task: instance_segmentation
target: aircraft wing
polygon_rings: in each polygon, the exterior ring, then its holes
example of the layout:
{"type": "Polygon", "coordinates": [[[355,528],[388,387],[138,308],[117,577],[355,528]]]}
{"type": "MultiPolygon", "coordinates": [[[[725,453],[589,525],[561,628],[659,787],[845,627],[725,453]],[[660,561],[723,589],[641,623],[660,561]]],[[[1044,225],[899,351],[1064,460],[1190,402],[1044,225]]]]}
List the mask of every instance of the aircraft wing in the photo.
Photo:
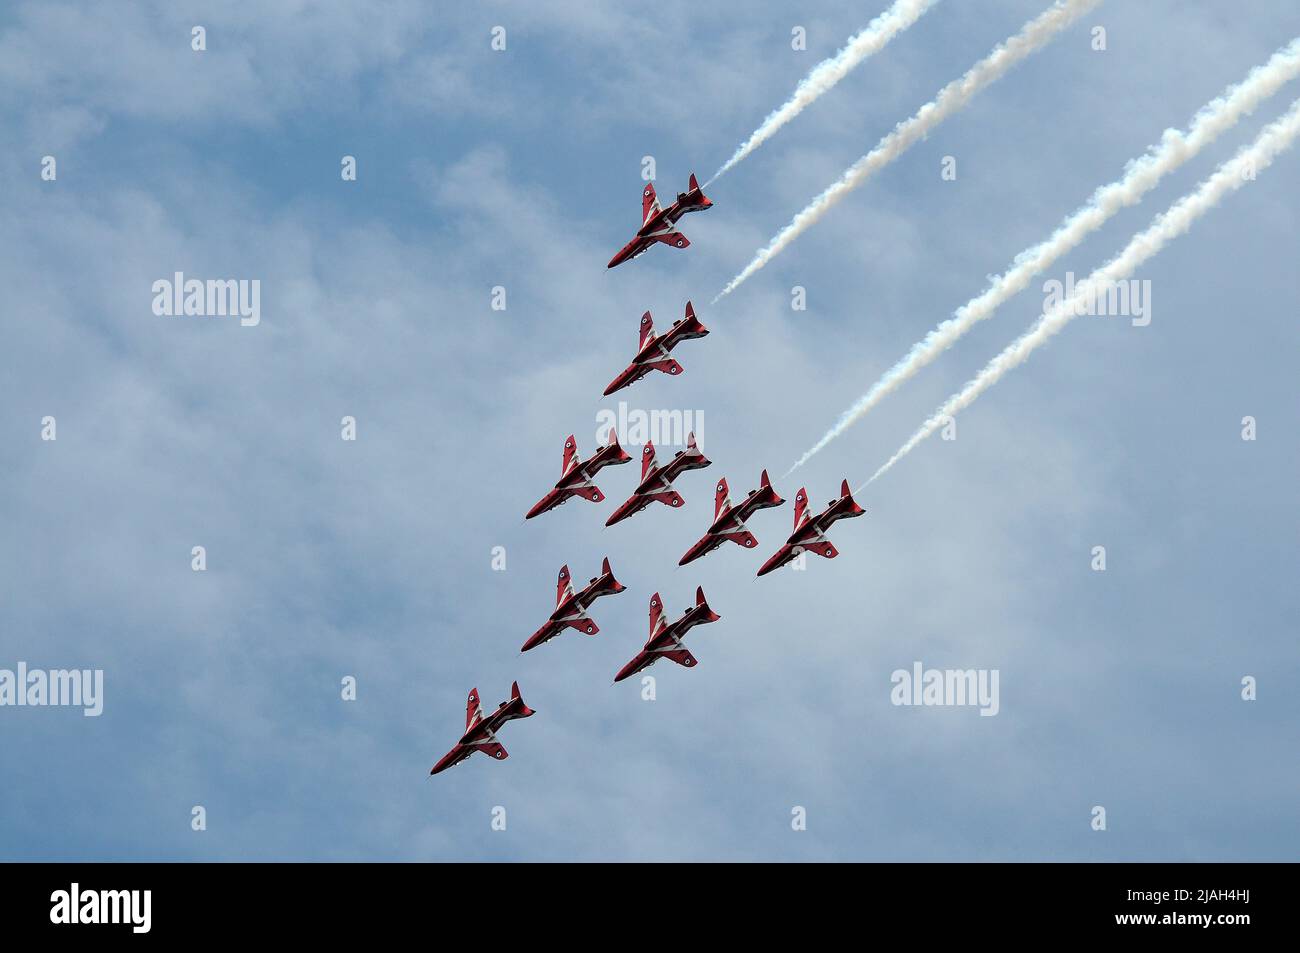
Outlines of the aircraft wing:
{"type": "Polygon", "coordinates": [[[798,546],[811,553],[828,558],[833,558],[838,555],[838,551],[826,536],[819,530],[814,522],[809,522],[793,533],[787,542],[787,546],[798,546]]]}
{"type": "Polygon", "coordinates": [[[497,760],[503,760],[508,757],[508,753],[504,747],[498,742],[487,742],[474,745],[475,750],[482,752],[497,760]]]}
{"type": "Polygon", "coordinates": [[[666,658],[685,667],[694,667],[697,663],[696,659],[689,650],[683,646],[659,654],[666,658]]]}
{"type": "Polygon", "coordinates": [[[676,248],[686,248],[691,244],[684,234],[678,231],[671,231],[666,233],[653,236],[655,240],[669,245],[676,248]]]}
{"type": "Polygon", "coordinates": [[[808,552],[827,558],[835,558],[838,554],[838,550],[827,538],[823,537],[815,541],[805,544],[804,548],[808,552]]]}
{"type": "Polygon", "coordinates": [[[653,640],[660,632],[665,627],[662,619],[663,607],[661,598],[658,592],[655,592],[650,599],[649,610],[649,638],[648,642],[653,640]]]}
{"type": "Polygon", "coordinates": [[[657,198],[655,189],[652,183],[647,183],[643,191],[643,225],[662,209],[657,198]]]}
{"type": "Polygon", "coordinates": [[[666,360],[648,361],[642,365],[652,369],[661,371],[673,376],[680,375],[683,369],[679,362],[674,359],[670,358],[666,360]]]}
{"type": "Polygon", "coordinates": [[[670,488],[664,488],[656,481],[650,488],[639,487],[633,494],[633,499],[646,499],[663,503],[671,507],[678,508],[684,506],[685,501],[676,490],[670,488]]]}
{"type": "Polygon", "coordinates": [[[557,581],[557,591],[556,604],[557,608],[563,605],[566,600],[574,594],[569,571],[567,564],[560,569],[557,581]]]}
{"type": "Polygon", "coordinates": [[[754,548],[757,544],[757,540],[753,533],[746,529],[738,532],[724,532],[717,534],[723,538],[733,541],[746,548],[754,548]]]}
{"type": "Polygon", "coordinates": [[[643,350],[646,346],[648,342],[654,338],[653,321],[651,312],[647,310],[642,316],[639,327],[639,336],[638,351],[643,350]]]}

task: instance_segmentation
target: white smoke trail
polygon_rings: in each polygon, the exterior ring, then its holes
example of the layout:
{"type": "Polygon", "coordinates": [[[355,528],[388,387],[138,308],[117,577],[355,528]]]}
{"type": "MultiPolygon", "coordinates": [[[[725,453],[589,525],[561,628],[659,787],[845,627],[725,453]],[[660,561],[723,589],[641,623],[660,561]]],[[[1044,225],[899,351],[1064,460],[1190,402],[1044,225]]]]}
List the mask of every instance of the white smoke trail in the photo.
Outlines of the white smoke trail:
{"type": "Polygon", "coordinates": [[[765,118],[758,128],[719,169],[705,185],[706,187],[749,155],[818,98],[827,92],[865,60],[882,49],[899,33],[913,25],[937,0],[897,0],[892,6],[874,19],[833,56],[818,63],[797,86],[789,99],[765,118]]]}
{"type": "Polygon", "coordinates": [[[1096,190],[1087,202],[1070,215],[1047,240],[1018,254],[1007,272],[992,279],[988,288],[932,330],[889,370],[792,466],[786,475],[798,468],[963,336],[974,324],[991,316],[999,306],[1028,286],[1034,275],[1041,273],[1126,206],[1137,204],[1165,175],[1179,168],[1288,82],[1300,75],[1300,37],[1273,55],[1267,63],[1252,70],[1244,80],[1201,108],[1185,132],[1167,128],[1159,144],[1128,164],[1121,179],[1096,190]]]}
{"type": "Polygon", "coordinates": [[[1156,254],[1171,240],[1186,232],[1199,217],[1217,205],[1223,197],[1253,179],[1256,173],[1268,167],[1276,156],[1292,145],[1300,130],[1300,100],[1296,100],[1283,117],[1267,126],[1254,141],[1221,166],[1193,192],[1185,196],[1156,218],[1148,228],[1134,237],[1118,255],[1077,286],[1073,295],[1045,312],[1034,325],[986,365],[961,391],[950,398],[859,490],[873,482],[959,411],[971,405],[979,395],[996,383],[1010,370],[1027,360],[1031,353],[1045,343],[1079,313],[1085,313],[1097,287],[1104,289],[1110,283],[1127,279],[1136,268],[1156,254]]]}
{"type": "Polygon", "coordinates": [[[931,102],[925,104],[910,118],[900,123],[869,153],[858,160],[836,181],[793,218],[713,300],[715,302],[732,291],[767,263],[816,222],[843,197],[867,180],[872,174],[894,160],[943,121],[964,106],[977,93],[1005,74],[1010,68],[1045,45],[1058,33],[1098,4],[1101,0],[1058,0],[1052,7],[1024,25],[1019,33],[1005,41],[958,79],[945,86],[931,102]]]}

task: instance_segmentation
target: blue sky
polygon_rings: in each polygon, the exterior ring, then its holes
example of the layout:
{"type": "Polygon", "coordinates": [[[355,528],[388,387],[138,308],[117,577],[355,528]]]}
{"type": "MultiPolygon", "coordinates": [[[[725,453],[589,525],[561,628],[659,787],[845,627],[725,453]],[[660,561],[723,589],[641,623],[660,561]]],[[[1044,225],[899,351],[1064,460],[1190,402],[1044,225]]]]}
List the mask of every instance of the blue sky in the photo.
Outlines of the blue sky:
{"type": "MultiPolygon", "coordinates": [[[[977,98],[716,307],[709,300],[791,216],[888,131],[1046,4],[943,2],[709,190],[716,208],[682,223],[693,244],[604,268],[638,224],[641,158],[653,155],[664,196],[712,173],[808,70],[886,6],[666,3],[649,11],[612,4],[265,5],[12,3],[0,17],[3,339],[0,385],[0,667],[103,668],[105,712],[0,707],[0,857],[6,859],[1295,860],[1300,786],[1297,633],[1297,218],[1300,154],[1288,153],[1140,271],[1152,288],[1152,323],[1082,318],[960,416],[957,441],[930,440],[859,497],[868,516],[835,526],[839,558],[755,580],[755,569],[789,532],[790,504],[753,518],[760,554],[728,548],[680,570],[676,560],[708,525],[714,479],[743,495],[766,466],[787,501],[805,484],[815,505],[866,479],[939,404],[1042,311],[1039,281],[790,478],[778,477],[907,348],[1157,139],[1300,32],[1291,3],[1106,3],[977,98]],[[635,483],[634,465],[602,472],[603,506],[575,502],[525,525],[521,516],[558,477],[563,437],[592,452],[598,410],[627,405],[702,413],[701,447],[715,464],[678,482],[688,505],[602,526],[635,483]],[[690,633],[698,669],[655,665],[656,701],[611,676],[642,645],[651,591],[677,616],[700,584],[722,621],[690,633]],[[426,777],[457,736],[471,685],[493,706],[517,679],[537,716],[503,730],[510,759],[426,777]],[[891,706],[890,673],[914,663],[1000,671],[1001,712],[891,706]],[[153,315],[151,283],[174,274],[260,280],[262,323],[153,315]],[[522,657],[517,649],[548,615],[559,565],[586,580],[607,554],[628,593],[596,603],[597,638],[566,635],[522,657]],[[643,310],[665,328],[689,297],[713,334],[676,352],[687,372],[599,398],[633,352],[643,310]],[[357,156],[358,181],[340,180],[341,156],[357,156]],[[190,571],[192,546],[206,546],[208,571],[190,571]],[[42,156],[57,157],[58,180],[41,181],[42,156]],[[1240,700],[1244,675],[1258,679],[1258,701],[1240,700]],[[358,440],[340,440],[342,416],[357,418],[358,440]],[[207,28],[207,51],[189,49],[194,24],[207,28]],[[58,440],[40,440],[44,416],[57,417],[58,440]],[[807,29],[807,51],[790,50],[792,27],[807,29]],[[1240,440],[1245,415],[1258,419],[1258,440],[1240,440]],[[357,678],[357,701],[339,699],[345,675],[357,678]],[[1107,831],[1089,828],[1093,806],[1106,807],[1107,831]],[[1090,570],[1095,545],[1107,547],[1107,571],[1090,570]],[[794,285],[807,288],[807,311],[790,309],[794,285]],[[507,310],[490,309],[492,287],[507,288],[507,310]],[[190,829],[194,805],[207,809],[207,831],[190,829]]],[[[1300,95],[1294,83],[1042,276],[1089,273],[1300,95]]]]}

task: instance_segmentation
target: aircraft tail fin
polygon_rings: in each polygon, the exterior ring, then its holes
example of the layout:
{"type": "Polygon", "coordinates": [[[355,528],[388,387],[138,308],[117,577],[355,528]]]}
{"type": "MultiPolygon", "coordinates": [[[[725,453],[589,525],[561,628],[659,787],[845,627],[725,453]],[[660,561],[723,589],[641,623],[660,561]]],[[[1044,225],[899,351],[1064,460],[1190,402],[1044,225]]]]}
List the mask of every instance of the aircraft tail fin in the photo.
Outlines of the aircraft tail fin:
{"type": "Polygon", "coordinates": [[[759,488],[754,493],[750,500],[750,505],[755,509],[768,508],[782,505],[784,501],[772,486],[767,470],[765,468],[761,473],[759,488]]]}
{"type": "Polygon", "coordinates": [[[706,622],[711,622],[716,621],[722,618],[718,614],[712,611],[708,604],[704,593],[702,587],[697,587],[696,604],[696,609],[703,608],[706,622]]]}
{"type": "Polygon", "coordinates": [[[692,430],[688,435],[686,450],[678,454],[682,459],[679,465],[684,469],[701,469],[712,465],[712,461],[707,458],[699,448],[695,434],[692,430]]]}
{"type": "Polygon", "coordinates": [[[602,566],[602,576],[608,578],[608,590],[615,594],[623,591],[627,588],[617,580],[613,575],[609,559],[607,556],[603,559],[602,566]]]}
{"type": "Polygon", "coordinates": [[[841,494],[841,499],[846,500],[849,505],[849,515],[852,516],[862,515],[865,511],[853,498],[846,478],[842,481],[841,494]]]}
{"type": "Polygon", "coordinates": [[[615,429],[611,427],[606,450],[610,451],[614,463],[624,463],[630,461],[631,457],[624,452],[619,443],[617,433],[615,429]]]}
{"type": "Polygon", "coordinates": [[[512,683],[511,703],[517,702],[521,711],[514,717],[526,717],[536,713],[523,702],[517,680],[512,683]]]}
{"type": "Polygon", "coordinates": [[[688,301],[685,306],[684,317],[677,330],[680,338],[691,338],[707,336],[710,332],[699,320],[694,310],[692,302],[688,301]]]}
{"type": "Polygon", "coordinates": [[[617,433],[614,427],[610,427],[607,444],[596,452],[583,465],[584,471],[589,475],[593,475],[599,470],[610,465],[618,465],[631,461],[632,457],[623,450],[619,443],[617,433]]]}
{"type": "Polygon", "coordinates": [[[692,210],[697,210],[710,208],[713,204],[711,200],[707,198],[702,191],[695,174],[692,173],[689,178],[689,182],[687,196],[692,206],[692,210]]]}

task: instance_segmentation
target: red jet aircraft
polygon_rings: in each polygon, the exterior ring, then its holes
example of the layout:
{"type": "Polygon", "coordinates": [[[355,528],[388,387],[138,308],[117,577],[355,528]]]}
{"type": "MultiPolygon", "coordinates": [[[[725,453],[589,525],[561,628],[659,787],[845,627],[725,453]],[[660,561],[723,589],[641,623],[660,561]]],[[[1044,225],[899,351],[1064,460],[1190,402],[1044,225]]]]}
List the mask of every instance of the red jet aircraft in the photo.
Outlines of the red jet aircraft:
{"type": "Polygon", "coordinates": [[[611,429],[608,444],[586,461],[579,462],[574,435],[570,434],[566,439],[564,447],[562,476],[553,489],[534,505],[525,518],[530,519],[561,505],[571,497],[578,496],[595,503],[601,503],[606,497],[591,480],[603,466],[623,464],[633,459],[618,445],[616,432],[611,429]]]}
{"type": "Polygon", "coordinates": [[[615,683],[636,674],[663,657],[686,667],[694,667],[698,662],[682,643],[682,639],[693,626],[718,621],[721,617],[709,608],[701,586],[697,590],[696,605],[685,612],[681,618],[670,624],[665,624],[662,617],[663,608],[659,593],[652,594],[649,605],[649,637],[644,647],[615,677],[615,683]]]}
{"type": "Polygon", "coordinates": [[[807,511],[807,493],[802,487],[795,496],[794,531],[785,543],[758,571],[757,575],[761,576],[786,564],[805,552],[811,552],[826,558],[834,558],[839,553],[824,534],[836,520],[861,516],[866,511],[852,499],[847,480],[843,480],[840,498],[830,502],[826,510],[816,517],[811,517],[807,511]]]}
{"type": "Polygon", "coordinates": [[[643,224],[634,238],[611,259],[607,267],[612,268],[645,252],[656,242],[662,242],[676,248],[685,248],[690,244],[686,237],[675,229],[676,222],[685,214],[710,208],[713,203],[703,194],[695,175],[690,174],[688,192],[679,193],[675,202],[666,209],[661,208],[652,183],[647,183],[643,191],[643,224]]]}
{"type": "Polygon", "coordinates": [[[717,484],[715,499],[715,518],[703,537],[687,551],[678,564],[684,565],[711,552],[728,540],[747,548],[756,546],[757,540],[745,525],[745,520],[759,509],[779,506],[784,503],[771,486],[767,471],[762,470],[759,490],[751,490],[745,500],[737,506],[732,505],[728,495],[728,486],[725,478],[717,484]]]}
{"type": "Polygon", "coordinates": [[[480,751],[500,761],[508,757],[508,753],[496,738],[496,733],[506,721],[528,717],[536,713],[523,702],[517,681],[513,685],[511,699],[500,704],[495,712],[485,718],[482,713],[477,689],[471,689],[468,697],[466,717],[466,729],[459,742],[431,770],[431,776],[458,764],[468,758],[476,751],[480,751]]]}
{"type": "Polygon", "coordinates": [[[673,480],[683,471],[708,467],[712,464],[699,450],[693,432],[688,435],[687,449],[676,453],[671,461],[661,467],[657,463],[652,442],[645,443],[642,454],[642,480],[631,496],[612,513],[605,526],[611,526],[641,511],[654,500],[673,507],[684,506],[684,500],[671,486],[673,480]]]}
{"type": "Polygon", "coordinates": [[[685,307],[685,319],[674,321],[670,330],[661,337],[654,333],[651,314],[648,310],[641,318],[639,349],[631,364],[610,383],[603,393],[607,396],[638,381],[655,369],[675,376],[682,373],[682,366],[668,354],[676,345],[685,340],[706,336],[710,332],[697,320],[692,304],[689,300],[685,307]]]}
{"type": "Polygon", "coordinates": [[[627,588],[617,581],[612,574],[608,557],[602,562],[602,576],[592,579],[584,589],[575,593],[567,564],[560,569],[557,585],[557,606],[547,622],[525,642],[521,650],[525,652],[542,644],[558,635],[566,628],[573,628],[590,636],[594,636],[601,630],[586,614],[586,609],[599,597],[623,592],[627,588]]]}

